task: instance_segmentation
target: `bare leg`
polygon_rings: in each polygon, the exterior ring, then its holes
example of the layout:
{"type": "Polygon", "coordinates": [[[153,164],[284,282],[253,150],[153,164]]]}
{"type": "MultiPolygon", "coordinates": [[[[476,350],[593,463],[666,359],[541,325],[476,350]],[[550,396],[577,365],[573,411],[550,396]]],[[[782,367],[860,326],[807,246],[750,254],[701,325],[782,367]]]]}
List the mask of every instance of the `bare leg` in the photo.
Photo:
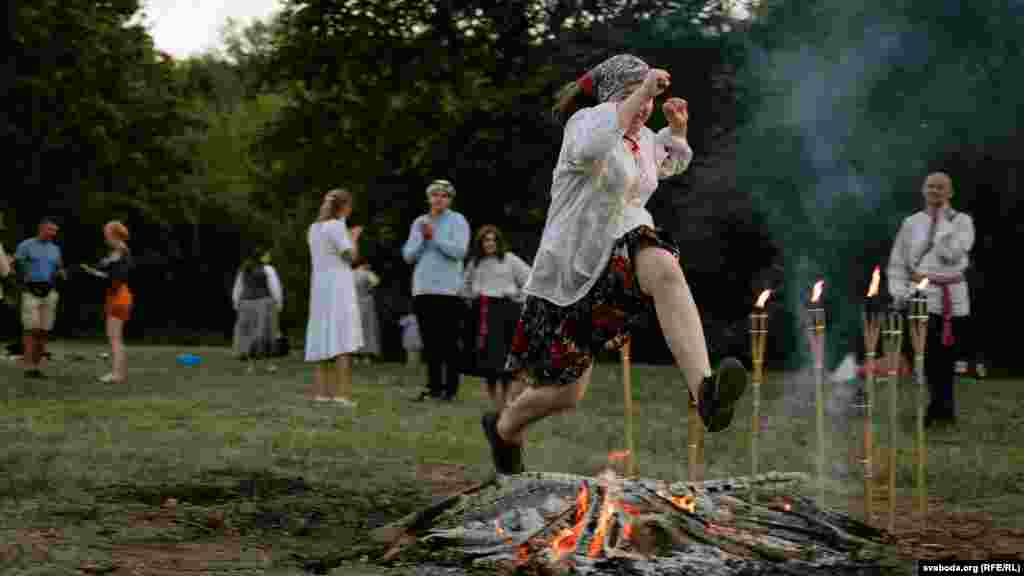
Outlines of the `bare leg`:
{"type": "Polygon", "coordinates": [[[503,410],[497,424],[498,435],[506,442],[521,445],[525,439],[525,429],[532,423],[557,413],[573,409],[583,397],[591,379],[592,365],[581,376],[573,385],[563,386],[528,387],[509,405],[503,410]]]}
{"type": "Polygon", "coordinates": [[[352,356],[348,354],[342,354],[335,359],[334,372],[335,381],[331,396],[351,400],[352,394],[352,356]]]}
{"type": "Polygon", "coordinates": [[[123,328],[124,324],[123,320],[111,317],[107,317],[107,330],[111,345],[112,369],[112,377],[115,382],[121,382],[125,380],[126,376],[126,353],[123,341],[123,328]]]}
{"type": "Polygon", "coordinates": [[[314,395],[317,398],[327,397],[328,393],[330,374],[330,366],[329,361],[322,361],[317,363],[315,372],[314,395]]]}
{"type": "Polygon", "coordinates": [[[23,367],[27,370],[36,368],[35,353],[35,339],[33,331],[27,329],[23,334],[23,346],[22,361],[23,367]]]}
{"type": "Polygon", "coordinates": [[[48,331],[44,330],[38,330],[35,334],[35,348],[34,346],[35,354],[35,364],[38,369],[42,366],[47,347],[48,335],[48,331]]]}
{"type": "Polygon", "coordinates": [[[513,379],[511,380],[506,380],[503,385],[502,407],[504,407],[516,400],[526,388],[526,384],[521,379],[513,379]]]}
{"type": "Polygon", "coordinates": [[[700,398],[700,388],[704,378],[712,374],[705,338],[699,314],[681,267],[677,260],[670,252],[658,247],[649,247],[639,250],[636,256],[636,268],[641,290],[654,299],[658,320],[677,365],[683,373],[688,387],[694,398],[700,398]]]}

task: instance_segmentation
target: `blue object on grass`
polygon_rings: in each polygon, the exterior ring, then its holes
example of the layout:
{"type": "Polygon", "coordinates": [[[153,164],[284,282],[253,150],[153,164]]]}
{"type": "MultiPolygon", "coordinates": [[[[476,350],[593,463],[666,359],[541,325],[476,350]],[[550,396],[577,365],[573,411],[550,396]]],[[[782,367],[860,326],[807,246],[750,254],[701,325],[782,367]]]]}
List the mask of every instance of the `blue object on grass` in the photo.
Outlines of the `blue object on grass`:
{"type": "Polygon", "coordinates": [[[176,359],[178,364],[185,366],[192,366],[196,365],[200,363],[201,357],[188,353],[178,355],[176,359]]]}

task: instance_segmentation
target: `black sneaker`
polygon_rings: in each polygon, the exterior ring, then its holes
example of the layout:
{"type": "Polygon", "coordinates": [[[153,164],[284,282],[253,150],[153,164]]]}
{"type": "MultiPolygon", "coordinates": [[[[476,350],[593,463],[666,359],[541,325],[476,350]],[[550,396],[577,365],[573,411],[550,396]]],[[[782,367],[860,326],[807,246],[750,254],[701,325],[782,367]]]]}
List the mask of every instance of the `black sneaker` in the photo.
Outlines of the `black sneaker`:
{"type": "Polygon", "coordinates": [[[484,414],[481,420],[481,424],[491,448],[493,460],[497,474],[508,475],[520,474],[524,472],[522,446],[506,443],[499,435],[497,431],[498,413],[492,411],[484,414]]]}
{"type": "Polygon", "coordinates": [[[26,370],[24,374],[25,378],[34,379],[45,379],[46,377],[44,373],[38,369],[30,369],[26,370]]]}
{"type": "Polygon", "coordinates": [[[701,387],[698,402],[698,410],[706,429],[710,432],[718,432],[727,429],[732,421],[735,404],[745,391],[748,380],[748,375],[742,364],[734,358],[730,357],[722,361],[716,374],[705,378],[701,387]]]}

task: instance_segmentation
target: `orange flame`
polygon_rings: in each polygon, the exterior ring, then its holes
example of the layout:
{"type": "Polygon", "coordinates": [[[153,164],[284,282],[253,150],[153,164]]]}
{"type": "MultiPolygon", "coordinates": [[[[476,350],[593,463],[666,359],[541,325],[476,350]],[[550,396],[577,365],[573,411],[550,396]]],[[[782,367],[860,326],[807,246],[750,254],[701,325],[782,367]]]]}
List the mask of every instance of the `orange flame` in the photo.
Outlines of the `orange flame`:
{"type": "Polygon", "coordinates": [[[660,490],[656,493],[663,498],[670,501],[675,506],[692,514],[696,513],[696,501],[693,495],[675,496],[664,491],[660,490]]]}
{"type": "Polygon", "coordinates": [[[813,303],[817,303],[822,293],[824,286],[824,280],[819,280],[814,284],[811,302],[813,303]]]}
{"type": "Polygon", "coordinates": [[[630,450],[624,450],[622,451],[614,451],[609,454],[608,457],[609,462],[616,462],[628,458],[630,454],[630,450]]]}
{"type": "Polygon", "coordinates": [[[629,523],[624,525],[623,531],[623,535],[625,539],[631,539],[633,534],[634,529],[633,524],[629,523]]]}
{"type": "Polygon", "coordinates": [[[756,301],[755,306],[760,309],[764,308],[767,300],[772,292],[770,289],[764,289],[759,296],[756,301]]]}
{"type": "Polygon", "coordinates": [[[517,563],[521,565],[527,563],[530,557],[530,550],[528,545],[524,543],[517,547],[517,563]]]}
{"type": "Polygon", "coordinates": [[[551,542],[550,546],[554,554],[556,559],[560,558],[576,549],[578,539],[584,528],[584,518],[588,507],[589,495],[589,491],[586,484],[583,484],[578,492],[576,502],[576,511],[575,524],[573,528],[566,528],[559,532],[551,542]]]}
{"type": "Polygon", "coordinates": [[[564,528],[554,539],[550,545],[556,557],[559,558],[575,550],[577,539],[579,535],[574,528],[564,528]]]}
{"type": "Polygon", "coordinates": [[[696,512],[696,499],[691,495],[686,495],[684,496],[671,496],[671,501],[679,508],[687,511],[692,514],[696,512]]]}
{"type": "Polygon", "coordinates": [[[869,298],[877,296],[879,289],[880,281],[881,277],[880,272],[880,267],[876,265],[873,271],[871,283],[867,295],[869,298]]]}
{"type": "Polygon", "coordinates": [[[587,554],[592,558],[597,557],[602,552],[604,541],[614,513],[613,500],[607,499],[601,509],[596,529],[587,554]]]}
{"type": "Polygon", "coordinates": [[[929,285],[929,280],[928,278],[924,278],[917,284],[916,288],[917,290],[922,291],[926,289],[929,285]]]}
{"type": "Polygon", "coordinates": [[[641,514],[641,510],[638,508],[629,504],[620,501],[618,504],[620,509],[627,514],[632,516],[636,516],[641,514]]]}

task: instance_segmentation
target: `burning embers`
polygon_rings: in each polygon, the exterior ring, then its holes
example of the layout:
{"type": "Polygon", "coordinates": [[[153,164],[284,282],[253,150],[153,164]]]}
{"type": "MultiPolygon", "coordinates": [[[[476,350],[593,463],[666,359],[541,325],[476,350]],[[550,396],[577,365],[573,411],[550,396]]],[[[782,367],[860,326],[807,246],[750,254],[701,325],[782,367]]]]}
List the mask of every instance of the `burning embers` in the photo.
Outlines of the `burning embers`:
{"type": "Polygon", "coordinates": [[[796,493],[811,480],[806,475],[773,473],[696,483],[672,482],[617,476],[609,469],[595,478],[553,473],[529,473],[492,480],[386,528],[395,540],[384,559],[396,557],[403,549],[450,558],[453,551],[472,564],[499,565],[528,573],[561,573],[564,569],[581,576],[605,574],[621,563],[634,573],[644,575],[710,573],[724,575],[772,572],[767,564],[784,564],[790,573],[853,573],[842,568],[861,565],[886,553],[880,532],[851,519],[818,509],[814,502],[796,493]]]}
{"type": "Polygon", "coordinates": [[[587,483],[582,483],[581,487],[576,500],[576,510],[574,526],[571,528],[563,528],[550,544],[555,559],[559,559],[567,554],[576,550],[578,540],[584,528],[587,515],[586,513],[589,505],[589,489],[587,483]]]}
{"type": "MultiPolygon", "coordinates": [[[[519,565],[546,552],[547,563],[573,562],[581,557],[596,560],[606,558],[642,558],[635,553],[640,547],[634,540],[642,523],[658,511],[650,498],[644,498],[634,493],[627,496],[624,491],[624,479],[608,468],[594,480],[582,480],[573,502],[547,526],[521,544],[516,545],[516,560],[519,565]],[[549,537],[541,536],[543,532],[554,533],[549,537]]],[[[679,496],[673,494],[665,487],[657,487],[648,496],[663,500],[662,506],[669,504],[674,511],[696,514],[696,498],[691,494],[679,496]]],[[[494,531],[508,544],[516,544],[497,520],[494,531]]],[[[621,460],[629,454],[625,451],[609,454],[610,463],[621,460]]]]}

